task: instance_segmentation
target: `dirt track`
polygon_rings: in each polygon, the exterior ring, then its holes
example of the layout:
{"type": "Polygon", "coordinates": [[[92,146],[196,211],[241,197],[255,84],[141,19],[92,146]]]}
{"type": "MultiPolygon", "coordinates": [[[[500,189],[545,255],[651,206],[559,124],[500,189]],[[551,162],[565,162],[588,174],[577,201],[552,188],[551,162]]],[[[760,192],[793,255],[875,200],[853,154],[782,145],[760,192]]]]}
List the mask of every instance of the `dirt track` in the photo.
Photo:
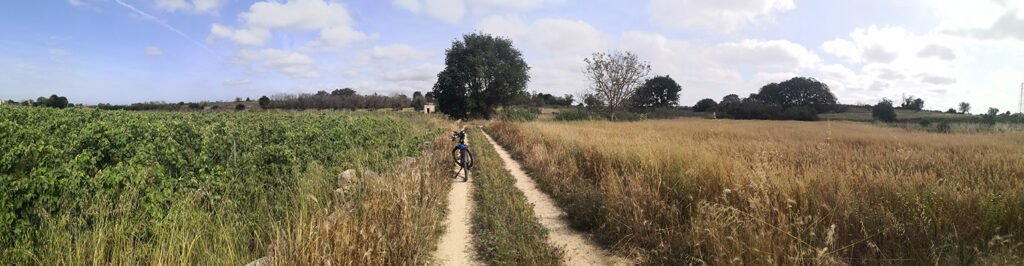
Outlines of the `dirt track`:
{"type": "Polygon", "coordinates": [[[505,167],[516,180],[516,187],[524,192],[529,202],[534,204],[534,211],[543,226],[549,229],[551,239],[555,245],[564,246],[566,251],[565,262],[569,265],[628,265],[633,264],[628,259],[616,256],[600,248],[583,234],[570,228],[564,218],[565,213],[556,206],[553,200],[541,191],[530,177],[523,171],[518,163],[499,145],[488,135],[484,132],[485,136],[504,162],[505,167]]]}
{"type": "MultiPolygon", "coordinates": [[[[435,257],[436,262],[443,265],[480,265],[480,263],[474,259],[470,232],[471,224],[470,215],[473,205],[470,197],[472,189],[472,178],[466,182],[462,182],[465,172],[464,170],[460,175],[452,179],[453,186],[448,198],[449,206],[449,212],[447,218],[448,227],[441,239],[435,257]]],[[[459,170],[458,166],[454,170],[459,170]]],[[[469,142],[467,137],[466,144],[469,142]]]]}

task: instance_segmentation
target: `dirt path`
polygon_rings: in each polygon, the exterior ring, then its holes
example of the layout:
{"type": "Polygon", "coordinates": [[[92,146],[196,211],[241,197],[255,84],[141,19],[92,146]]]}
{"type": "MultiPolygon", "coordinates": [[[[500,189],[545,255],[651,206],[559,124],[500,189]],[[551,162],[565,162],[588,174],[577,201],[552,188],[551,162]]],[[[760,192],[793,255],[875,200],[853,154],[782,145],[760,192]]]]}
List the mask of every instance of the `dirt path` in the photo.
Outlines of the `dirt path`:
{"type": "Polygon", "coordinates": [[[571,229],[563,217],[565,213],[558,208],[550,197],[542,192],[531,178],[523,171],[518,163],[499,145],[488,135],[484,132],[485,136],[504,162],[505,167],[516,180],[516,187],[523,191],[529,202],[534,204],[534,211],[543,226],[549,229],[552,242],[556,245],[564,245],[566,252],[565,260],[568,265],[628,265],[633,264],[628,259],[616,256],[600,248],[583,234],[571,229]]]}
{"type": "MultiPolygon", "coordinates": [[[[461,182],[466,172],[462,171],[456,178],[451,179],[453,183],[452,189],[448,196],[449,208],[447,219],[448,227],[441,239],[438,249],[434,256],[437,263],[444,265],[481,265],[474,258],[470,232],[471,224],[470,215],[473,205],[470,197],[472,189],[472,178],[467,182],[461,182]]],[[[454,170],[459,170],[458,165],[454,170]]],[[[465,143],[469,143],[467,138],[465,143]]]]}

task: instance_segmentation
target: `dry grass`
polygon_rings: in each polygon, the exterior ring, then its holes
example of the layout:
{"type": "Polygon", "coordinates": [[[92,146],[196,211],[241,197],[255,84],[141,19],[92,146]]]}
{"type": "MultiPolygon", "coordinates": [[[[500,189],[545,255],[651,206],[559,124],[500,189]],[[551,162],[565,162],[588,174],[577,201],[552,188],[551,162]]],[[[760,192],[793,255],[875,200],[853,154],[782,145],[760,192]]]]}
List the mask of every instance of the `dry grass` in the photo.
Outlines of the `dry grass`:
{"type": "Polygon", "coordinates": [[[361,172],[342,194],[335,193],[333,199],[318,199],[310,197],[309,201],[328,200],[328,208],[303,210],[286,226],[277,230],[274,243],[270,251],[273,263],[280,265],[421,265],[431,263],[431,255],[444,228],[447,194],[451,188],[449,177],[451,170],[448,142],[442,137],[434,140],[425,150],[423,156],[407,159],[387,173],[380,174],[361,172]]]}
{"type": "Polygon", "coordinates": [[[848,122],[800,122],[683,119],[622,123],[613,122],[493,124],[488,130],[518,157],[546,191],[566,209],[575,227],[594,233],[600,242],[622,251],[640,253],[642,262],[651,264],[921,264],[1019,263],[1024,256],[1024,132],[981,134],[934,134],[848,122]]]}

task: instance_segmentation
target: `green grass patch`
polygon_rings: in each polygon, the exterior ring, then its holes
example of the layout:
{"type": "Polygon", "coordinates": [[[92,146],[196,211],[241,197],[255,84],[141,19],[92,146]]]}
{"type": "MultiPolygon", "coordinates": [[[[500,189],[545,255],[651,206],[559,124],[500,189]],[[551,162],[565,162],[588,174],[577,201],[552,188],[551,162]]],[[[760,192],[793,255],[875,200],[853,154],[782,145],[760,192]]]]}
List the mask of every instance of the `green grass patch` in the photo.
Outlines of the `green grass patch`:
{"type": "Polygon", "coordinates": [[[472,243],[481,259],[491,265],[557,265],[562,263],[563,248],[554,246],[549,241],[548,230],[540,224],[533,211],[533,207],[527,200],[523,192],[515,187],[515,179],[506,172],[499,156],[479,130],[473,129],[469,134],[475,161],[474,170],[470,177],[473,183],[474,189],[472,197],[476,204],[472,219],[473,227],[471,231],[473,235],[472,243]]]}

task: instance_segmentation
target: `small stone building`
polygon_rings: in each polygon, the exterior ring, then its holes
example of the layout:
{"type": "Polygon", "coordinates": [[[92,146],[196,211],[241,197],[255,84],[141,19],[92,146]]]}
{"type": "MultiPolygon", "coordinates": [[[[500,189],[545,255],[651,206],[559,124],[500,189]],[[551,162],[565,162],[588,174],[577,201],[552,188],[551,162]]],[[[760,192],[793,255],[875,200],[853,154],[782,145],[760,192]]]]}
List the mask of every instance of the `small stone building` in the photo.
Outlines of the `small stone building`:
{"type": "Polygon", "coordinates": [[[425,103],[423,110],[425,114],[430,114],[435,112],[435,105],[431,103],[427,103],[426,105],[425,103]]]}

